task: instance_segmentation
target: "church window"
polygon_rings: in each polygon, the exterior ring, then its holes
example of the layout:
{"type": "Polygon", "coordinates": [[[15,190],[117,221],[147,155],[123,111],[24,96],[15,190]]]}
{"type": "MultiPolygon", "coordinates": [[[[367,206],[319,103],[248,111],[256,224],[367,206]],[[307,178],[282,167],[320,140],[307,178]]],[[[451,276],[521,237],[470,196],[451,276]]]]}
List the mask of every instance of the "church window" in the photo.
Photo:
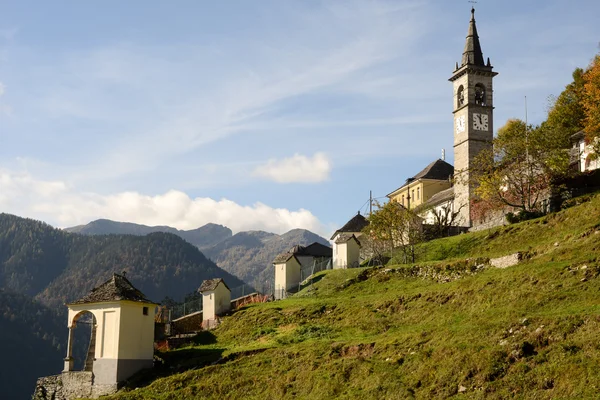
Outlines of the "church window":
{"type": "Polygon", "coordinates": [[[457,107],[459,107],[463,106],[465,101],[464,96],[464,88],[462,85],[458,88],[457,95],[457,107]]]}
{"type": "Polygon", "coordinates": [[[485,88],[482,84],[478,83],[475,87],[475,104],[485,106],[486,104],[486,100],[485,88]]]}

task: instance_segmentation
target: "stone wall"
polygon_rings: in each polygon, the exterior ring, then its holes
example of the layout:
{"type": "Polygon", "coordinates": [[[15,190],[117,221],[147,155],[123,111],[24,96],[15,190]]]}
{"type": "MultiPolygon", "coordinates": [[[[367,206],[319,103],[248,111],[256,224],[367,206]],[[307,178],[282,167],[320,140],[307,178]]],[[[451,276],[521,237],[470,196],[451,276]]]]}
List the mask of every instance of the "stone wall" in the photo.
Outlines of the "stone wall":
{"type": "Polygon", "coordinates": [[[97,398],[100,396],[115,393],[117,390],[117,385],[93,385],[93,373],[89,371],[82,371],[72,372],[64,372],[59,375],[44,377],[38,379],[32,400],[71,400],[79,398],[97,398]]]}

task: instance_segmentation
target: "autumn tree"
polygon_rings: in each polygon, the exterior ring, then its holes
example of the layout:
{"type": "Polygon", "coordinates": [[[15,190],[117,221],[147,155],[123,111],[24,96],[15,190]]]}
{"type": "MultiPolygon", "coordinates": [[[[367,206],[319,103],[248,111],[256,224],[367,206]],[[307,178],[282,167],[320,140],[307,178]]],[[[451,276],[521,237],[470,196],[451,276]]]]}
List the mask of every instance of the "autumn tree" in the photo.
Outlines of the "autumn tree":
{"type": "Polygon", "coordinates": [[[587,140],[594,145],[594,149],[597,154],[600,153],[600,66],[600,54],[597,54],[583,76],[584,86],[582,102],[585,117],[584,120],[584,126],[587,140]]]}
{"type": "Polygon", "coordinates": [[[570,136],[582,130],[584,126],[584,122],[585,114],[582,102],[584,95],[584,69],[578,68],[572,73],[573,81],[567,85],[561,94],[557,97],[550,97],[550,103],[547,120],[542,123],[541,128],[548,134],[552,134],[554,141],[558,140],[563,147],[569,147],[570,143],[570,136]]]}
{"type": "Polygon", "coordinates": [[[552,182],[568,173],[569,159],[569,154],[561,144],[552,140],[552,135],[555,131],[549,131],[543,127],[533,127],[518,119],[512,119],[499,129],[497,136],[493,142],[493,148],[481,152],[474,161],[474,166],[471,172],[472,184],[476,186],[476,194],[480,199],[497,208],[511,206],[523,212],[532,212],[539,211],[541,206],[540,201],[551,188],[552,182]]]}
{"type": "Polygon", "coordinates": [[[403,253],[405,262],[414,262],[415,258],[415,245],[423,240],[422,219],[412,210],[406,208],[396,201],[391,201],[384,204],[377,202],[375,204],[375,211],[370,214],[369,219],[370,224],[366,228],[365,234],[375,243],[379,243],[380,248],[389,248],[391,252],[395,248],[399,248],[403,253]]]}

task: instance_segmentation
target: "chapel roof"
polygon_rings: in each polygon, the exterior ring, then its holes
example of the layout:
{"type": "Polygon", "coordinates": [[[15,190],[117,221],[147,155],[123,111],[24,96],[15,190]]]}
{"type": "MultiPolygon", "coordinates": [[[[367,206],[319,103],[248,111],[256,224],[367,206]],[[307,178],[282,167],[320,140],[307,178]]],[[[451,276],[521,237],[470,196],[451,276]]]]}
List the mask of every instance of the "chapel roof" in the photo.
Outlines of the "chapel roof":
{"type": "Polygon", "coordinates": [[[332,257],[333,251],[331,247],[318,242],[315,242],[307,246],[300,246],[298,245],[293,247],[289,252],[293,254],[298,255],[318,257],[332,257]]]}
{"type": "Polygon", "coordinates": [[[345,243],[352,239],[354,239],[360,246],[360,242],[353,233],[343,233],[339,235],[335,241],[336,245],[337,244],[345,243]]]}
{"type": "Polygon", "coordinates": [[[215,279],[204,280],[198,290],[200,292],[208,291],[212,291],[216,289],[219,284],[222,283],[229,290],[230,290],[223,279],[221,278],[213,278],[215,279]]]}
{"type": "Polygon", "coordinates": [[[278,264],[287,262],[290,259],[296,256],[295,255],[294,253],[286,252],[284,253],[282,253],[276,256],[273,261],[273,264],[278,264]]]}
{"type": "Polygon", "coordinates": [[[88,294],[80,299],[69,304],[82,304],[104,302],[110,302],[126,300],[131,301],[147,303],[152,303],[152,301],[148,300],[143,293],[134,287],[125,276],[114,273],[112,278],[97,287],[92,289],[88,294]]]}
{"type": "Polygon", "coordinates": [[[369,225],[369,221],[359,212],[351,219],[341,228],[335,231],[331,238],[331,241],[338,233],[355,232],[361,232],[363,228],[369,225]]]}

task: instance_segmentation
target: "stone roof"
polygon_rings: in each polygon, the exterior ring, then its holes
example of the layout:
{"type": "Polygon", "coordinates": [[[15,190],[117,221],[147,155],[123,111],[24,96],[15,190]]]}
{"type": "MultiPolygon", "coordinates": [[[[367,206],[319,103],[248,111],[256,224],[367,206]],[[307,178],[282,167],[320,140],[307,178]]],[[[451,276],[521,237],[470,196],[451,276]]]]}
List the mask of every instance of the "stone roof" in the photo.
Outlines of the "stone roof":
{"type": "Polygon", "coordinates": [[[363,216],[359,212],[351,219],[341,228],[335,231],[331,238],[331,241],[338,233],[346,233],[351,232],[356,233],[361,232],[363,228],[369,225],[369,221],[363,216]]]}
{"type": "Polygon", "coordinates": [[[215,279],[204,280],[198,290],[200,292],[210,291],[214,291],[220,283],[224,283],[222,284],[229,290],[230,290],[223,279],[221,278],[213,278],[215,279]]]}
{"type": "Polygon", "coordinates": [[[463,53],[461,62],[461,66],[468,65],[485,66],[484,60],[479,39],[477,32],[475,20],[474,15],[475,10],[472,7],[471,13],[471,17],[469,25],[468,33],[466,39],[465,47],[463,53]]]}
{"type": "Polygon", "coordinates": [[[295,255],[294,253],[286,252],[278,255],[277,255],[273,261],[273,264],[278,264],[287,262],[287,261],[293,257],[295,257],[295,255]]]}
{"type": "Polygon", "coordinates": [[[307,246],[294,246],[289,252],[298,256],[326,257],[332,257],[333,253],[332,248],[318,242],[315,242],[307,246]]]}
{"type": "Polygon", "coordinates": [[[403,188],[407,185],[415,181],[420,179],[443,180],[447,180],[453,176],[454,172],[454,167],[450,164],[443,160],[439,159],[428,165],[422,170],[414,176],[407,179],[405,183],[400,188],[396,189],[387,195],[388,197],[403,188]]]}
{"type": "Polygon", "coordinates": [[[578,141],[585,138],[585,132],[582,130],[579,131],[570,136],[571,140],[576,141],[578,141]]]}
{"type": "Polygon", "coordinates": [[[339,235],[335,241],[336,245],[337,244],[345,243],[352,239],[354,239],[360,246],[360,242],[353,233],[343,233],[339,235]]]}
{"type": "Polygon", "coordinates": [[[91,290],[90,293],[80,299],[69,304],[81,304],[105,302],[110,302],[126,300],[131,301],[155,304],[146,298],[144,294],[134,287],[124,275],[115,274],[110,279],[101,285],[91,290]]]}

